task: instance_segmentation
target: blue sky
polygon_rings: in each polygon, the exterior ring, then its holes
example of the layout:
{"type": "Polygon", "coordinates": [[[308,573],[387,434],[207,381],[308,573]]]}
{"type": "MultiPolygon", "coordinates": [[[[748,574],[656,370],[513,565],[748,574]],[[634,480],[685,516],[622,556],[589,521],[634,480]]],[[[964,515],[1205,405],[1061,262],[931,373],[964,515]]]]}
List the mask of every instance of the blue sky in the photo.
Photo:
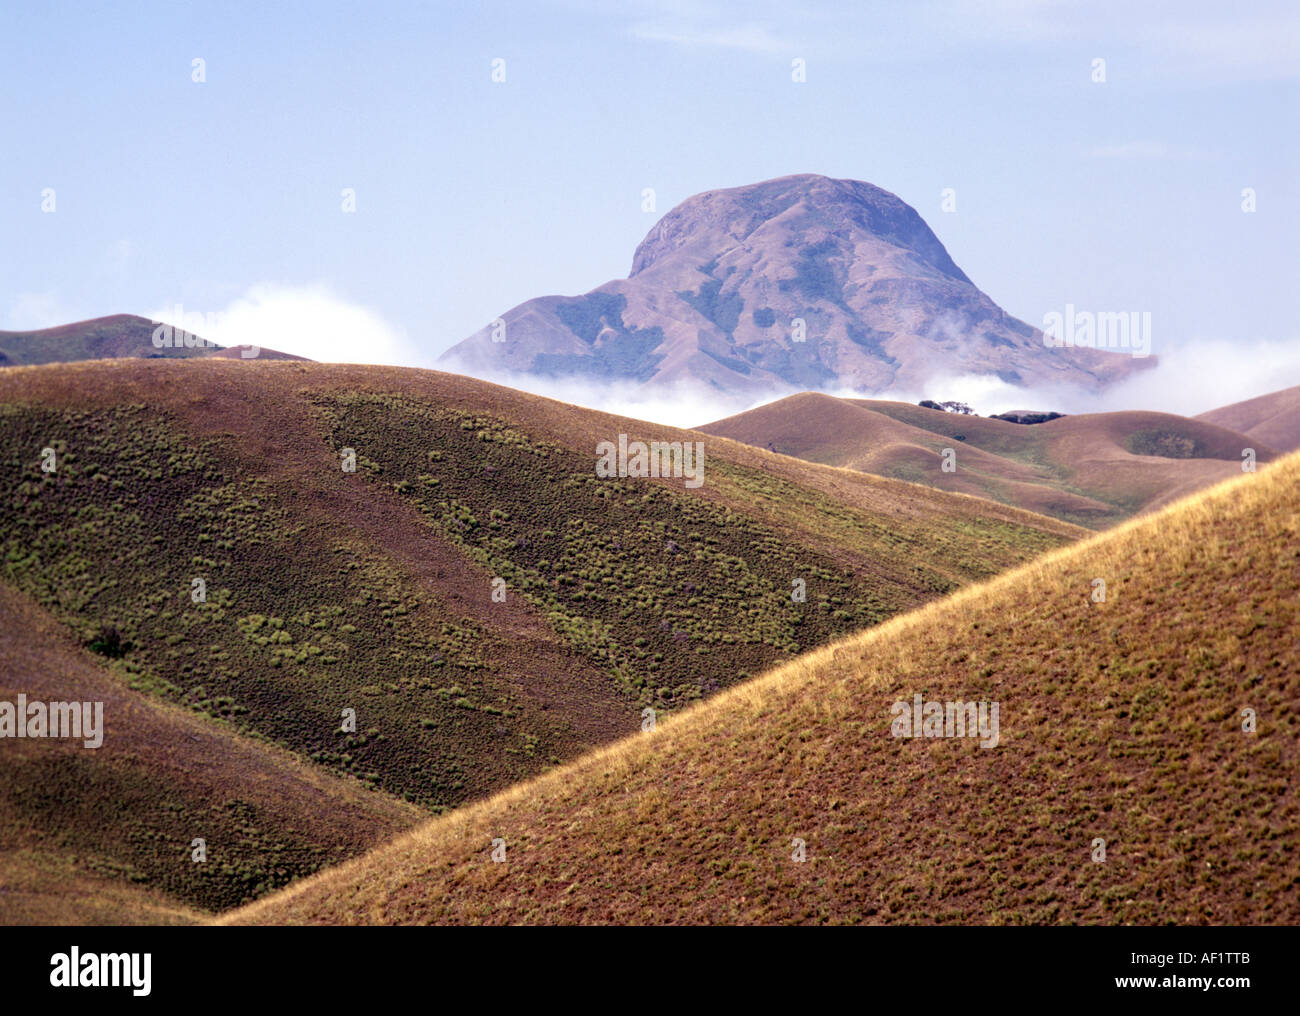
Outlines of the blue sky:
{"type": "Polygon", "coordinates": [[[1300,189],[1300,8],[1290,3],[861,3],[565,2],[453,4],[222,3],[40,4],[21,1],[0,6],[0,263],[0,328],[30,328],[122,311],[158,316],[179,306],[220,326],[219,342],[246,338],[324,358],[423,364],[519,301],[549,293],[579,293],[628,272],[634,248],[659,215],[695,192],[804,171],[867,180],[897,194],[920,211],[967,274],[1009,312],[1035,324],[1060,307],[1151,311],[1155,353],[1190,376],[1216,373],[1192,397],[1218,401],[1300,382],[1300,189]],[[957,212],[940,211],[942,189],[956,190],[957,212]],[[656,215],[641,211],[645,187],[656,190],[656,215]],[[806,61],[806,82],[791,81],[792,59],[806,61]],[[343,188],[355,191],[356,212],[341,211],[343,188]],[[1254,188],[1256,212],[1242,212],[1243,189],[1254,188]],[[492,81],[492,60],[505,59],[505,82],[492,81]],[[1094,59],[1105,59],[1105,83],[1093,82],[1094,59]],[[203,59],[206,81],[192,81],[194,59],[203,59]],[[55,211],[41,211],[45,190],[53,188],[55,211]]]}

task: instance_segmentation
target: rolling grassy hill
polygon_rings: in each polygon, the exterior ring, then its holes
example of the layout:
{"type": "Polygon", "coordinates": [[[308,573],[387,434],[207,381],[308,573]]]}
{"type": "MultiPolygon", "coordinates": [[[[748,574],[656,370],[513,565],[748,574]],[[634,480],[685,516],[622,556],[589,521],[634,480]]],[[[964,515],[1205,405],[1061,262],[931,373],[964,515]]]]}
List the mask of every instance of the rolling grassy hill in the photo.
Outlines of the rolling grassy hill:
{"type": "MultiPolygon", "coordinates": [[[[197,344],[186,346],[183,339],[174,345],[160,348],[154,346],[152,337],[157,323],[135,315],[119,314],[45,329],[29,331],[0,331],[0,366],[23,366],[129,357],[164,358],[214,357],[238,359],[252,358],[252,346],[224,347],[209,343],[196,336],[197,344]]],[[[284,359],[300,361],[304,358],[262,347],[256,351],[256,359],[284,359]]]]}
{"type": "Polygon", "coordinates": [[[1149,412],[1123,412],[1069,416],[1041,424],[1023,425],[990,418],[952,414],[899,402],[837,398],[817,393],[802,393],[699,428],[703,431],[801,458],[979,496],[1097,529],[1165,504],[1240,472],[1243,448],[1254,446],[1259,463],[1271,461],[1277,454],[1271,446],[1203,420],[1149,412]],[[943,455],[946,448],[953,448],[955,469],[943,471],[943,455]]]}
{"type": "MultiPolygon", "coordinates": [[[[1084,531],[1045,517],[899,482],[783,458],[719,438],[658,428],[435,371],[206,359],[84,362],[0,370],[0,580],[44,610],[128,692],[192,713],[225,735],[286,748],[330,778],[346,777],[433,812],[476,800],[640,728],[646,707],[666,715],[778,663],[1076,539],[1084,531]],[[690,490],[679,480],[599,479],[594,471],[596,443],[619,436],[706,441],[704,485],[690,490]],[[340,467],[349,448],[357,456],[355,473],[340,467]]],[[[345,828],[332,836],[245,793],[241,776],[225,773],[227,813],[207,809],[203,783],[167,798],[165,762],[141,750],[106,776],[79,755],[33,759],[13,797],[12,849],[51,837],[89,865],[202,910],[231,904],[365,845],[345,828]],[[218,887],[176,875],[172,853],[187,829],[205,822],[227,844],[249,827],[218,887]],[[39,789],[52,782],[68,789],[51,806],[39,789]],[[135,805],[113,810],[119,792],[135,805]]],[[[410,817],[399,810],[370,831],[382,836],[410,817]]],[[[26,628],[13,620],[13,645],[24,645],[26,628]]]]}
{"type": "Polygon", "coordinates": [[[362,857],[227,916],[232,923],[895,923],[1296,924],[1300,919],[1300,808],[1295,783],[1300,722],[1300,453],[881,625],[825,646],[667,722],[534,781],[438,819],[362,857]],[[926,700],[999,704],[999,740],[993,748],[967,737],[892,737],[893,703],[926,700]],[[1094,599],[1097,577],[1107,583],[1104,601],[1094,599]]]}
{"type": "Polygon", "coordinates": [[[353,855],[419,820],[426,813],[351,780],[339,779],[257,739],[244,738],[193,713],[131,689],[29,599],[0,584],[0,700],[14,703],[21,692],[32,702],[103,702],[103,744],[90,750],[78,739],[11,739],[0,742],[5,772],[0,784],[0,924],[191,923],[353,855]],[[202,864],[190,858],[194,838],[203,838],[209,855],[202,864]]]}
{"type": "Polygon", "coordinates": [[[1223,407],[1198,415],[1196,419],[1237,431],[1268,445],[1285,450],[1300,448],[1300,385],[1223,407]]]}

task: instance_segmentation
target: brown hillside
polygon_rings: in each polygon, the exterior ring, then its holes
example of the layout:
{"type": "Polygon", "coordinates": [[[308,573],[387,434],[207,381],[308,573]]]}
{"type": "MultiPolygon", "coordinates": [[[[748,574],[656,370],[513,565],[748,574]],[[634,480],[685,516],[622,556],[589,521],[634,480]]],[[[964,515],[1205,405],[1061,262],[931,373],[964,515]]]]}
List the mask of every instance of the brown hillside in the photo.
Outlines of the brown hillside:
{"type": "Polygon", "coordinates": [[[0,584],[0,700],[15,703],[20,692],[31,702],[103,702],[103,745],[92,750],[76,739],[6,739],[0,743],[5,769],[0,785],[0,924],[102,924],[187,922],[200,918],[195,905],[217,910],[353,855],[417,821],[421,810],[352,781],[338,779],[276,748],[241,737],[210,721],[130,689],[30,601],[0,584]],[[204,865],[190,860],[192,838],[205,838],[210,856],[204,865]]]}
{"type": "Polygon", "coordinates": [[[802,658],[663,725],[494,799],[439,819],[361,858],[230,915],[233,923],[915,923],[1296,924],[1300,919],[1300,808],[1295,785],[1300,717],[1300,454],[1245,476],[802,658]],[[911,739],[891,736],[891,706],[920,692],[927,700],[999,703],[1001,737],[994,748],[965,737],[911,739]],[[1093,602],[1094,579],[1106,580],[1105,602],[1093,602]],[[493,840],[506,844],[505,862],[492,861],[493,840]],[[1245,730],[1246,708],[1258,726],[1245,730]]]}
{"type": "Polygon", "coordinates": [[[788,455],[971,494],[1092,527],[1103,527],[1136,513],[1154,508],[1240,472],[1242,448],[1254,445],[1259,462],[1268,462],[1277,454],[1270,447],[1213,424],[1160,413],[1127,412],[1070,416],[1037,425],[1015,424],[995,419],[946,413],[905,403],[838,398],[812,392],[786,398],[699,428],[705,432],[728,437],[788,455]],[[942,471],[943,449],[954,448],[956,471],[942,471]]]}
{"type": "MultiPolygon", "coordinates": [[[[219,722],[231,733],[277,744],[335,776],[354,778],[435,812],[479,799],[639,729],[646,707],[664,717],[811,648],[875,624],[1081,536],[1079,528],[1019,509],[780,456],[718,438],[596,413],[468,379],[429,371],[206,359],[84,362],[0,370],[0,578],[47,610],[77,644],[97,646],[121,684],[219,722]],[[706,441],[705,483],[693,490],[678,480],[600,479],[594,473],[595,445],[618,436],[706,441]],[[356,473],[339,469],[344,448],[357,452],[356,473]],[[55,473],[40,468],[46,448],[58,453],[55,473]],[[206,581],[206,601],[190,597],[195,576],[206,581]],[[340,725],[344,708],[357,712],[356,730],[340,725]],[[495,578],[505,581],[505,602],[492,598],[495,578]],[[804,584],[807,598],[794,601],[792,579],[804,584]]],[[[229,872],[236,902],[313,868],[315,853],[265,872],[250,858],[229,872]]],[[[134,863],[148,884],[200,908],[217,906],[203,884],[167,882],[169,868],[134,863]]],[[[59,809],[106,807],[112,796],[82,799],[69,791],[59,809]]],[[[38,832],[42,811],[27,810],[38,832]]]]}
{"type": "MultiPolygon", "coordinates": [[[[222,347],[196,336],[197,344],[186,346],[183,339],[175,346],[159,348],[152,343],[156,322],[135,315],[119,314],[40,330],[26,331],[0,331],[0,367],[19,366],[121,358],[172,358],[211,357],[249,359],[254,346],[222,347]]],[[[257,359],[301,361],[305,358],[267,348],[257,350],[257,359]]]]}
{"type": "Polygon", "coordinates": [[[1300,448],[1300,385],[1200,414],[1196,419],[1237,431],[1273,447],[1285,450],[1300,448]]]}

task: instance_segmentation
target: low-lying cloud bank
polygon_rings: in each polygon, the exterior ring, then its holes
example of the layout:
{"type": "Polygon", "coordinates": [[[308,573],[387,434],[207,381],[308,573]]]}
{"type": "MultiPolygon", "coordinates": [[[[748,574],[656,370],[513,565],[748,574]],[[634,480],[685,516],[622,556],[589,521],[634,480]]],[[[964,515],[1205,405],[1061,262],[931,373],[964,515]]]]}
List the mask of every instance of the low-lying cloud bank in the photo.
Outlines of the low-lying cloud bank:
{"type": "Polygon", "coordinates": [[[726,394],[702,384],[681,383],[644,386],[638,383],[586,377],[545,377],[507,370],[491,371],[463,368],[453,360],[438,362],[437,369],[477,377],[483,380],[584,407],[641,420],[679,427],[699,426],[794,393],[796,389],[755,399],[751,396],[726,394]]]}
{"type": "MultiPolygon", "coordinates": [[[[936,377],[922,389],[866,393],[845,389],[827,389],[826,394],[843,397],[889,399],[916,403],[922,399],[965,402],[983,416],[1019,409],[1056,411],[1070,414],[1124,410],[1154,410],[1188,416],[1300,384],[1300,341],[1257,341],[1246,344],[1202,338],[1158,350],[1158,363],[1099,394],[1071,387],[1028,389],[1012,386],[992,375],[956,375],[936,377]]],[[[433,362],[433,342],[421,348],[404,330],[370,309],[343,298],[323,284],[289,286],[260,283],[222,309],[210,312],[177,306],[159,309],[145,316],[180,327],[225,346],[255,345],[304,356],[317,361],[427,367],[433,362]]],[[[793,394],[796,389],[755,397],[723,393],[706,385],[686,383],[648,387],[635,383],[584,378],[546,378],[506,371],[488,373],[465,370],[468,375],[563,401],[632,418],[681,427],[699,426],[793,394]]],[[[456,370],[455,364],[439,364],[439,369],[456,370]]]]}
{"type": "Polygon", "coordinates": [[[1071,387],[1026,389],[1013,387],[993,376],[967,376],[937,379],[923,393],[890,394],[884,397],[917,401],[921,398],[964,401],[983,416],[1016,409],[1051,410],[1072,414],[1132,410],[1146,410],[1193,416],[1230,404],[1300,384],[1300,341],[1258,341],[1247,346],[1220,340],[1194,340],[1161,352],[1154,368],[1140,372],[1098,394],[1071,387]]]}
{"type": "MultiPolygon", "coordinates": [[[[1162,352],[1156,365],[1098,394],[1073,387],[1027,389],[1011,385],[992,375],[955,375],[934,378],[922,391],[896,390],[870,394],[846,389],[825,389],[827,395],[851,398],[875,398],[916,403],[923,399],[965,402],[982,417],[1014,410],[1048,410],[1071,414],[1131,410],[1151,410],[1189,416],[1300,384],[1300,342],[1257,342],[1248,346],[1216,340],[1199,340],[1162,352]]],[[[545,378],[507,371],[475,374],[485,380],[594,409],[677,427],[698,426],[774,401],[797,390],[760,397],[726,395],[704,385],[681,384],[647,389],[639,384],[584,378],[545,378]]],[[[455,371],[453,363],[442,368],[455,371]]]]}

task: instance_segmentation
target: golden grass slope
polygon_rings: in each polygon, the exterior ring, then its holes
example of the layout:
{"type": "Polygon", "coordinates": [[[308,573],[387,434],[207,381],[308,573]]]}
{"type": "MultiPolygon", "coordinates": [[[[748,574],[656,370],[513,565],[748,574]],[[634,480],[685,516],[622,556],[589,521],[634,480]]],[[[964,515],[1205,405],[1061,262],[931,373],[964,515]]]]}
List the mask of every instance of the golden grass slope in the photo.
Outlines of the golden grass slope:
{"type": "Polygon", "coordinates": [[[1280,449],[1291,450],[1300,447],[1300,385],[1223,407],[1199,415],[1196,419],[1239,431],[1259,441],[1280,449]]]}
{"type": "Polygon", "coordinates": [[[157,891],[111,875],[100,875],[86,869],[77,857],[61,850],[22,849],[0,851],[0,926],[65,926],[193,925],[203,923],[208,915],[172,900],[157,891]]]}
{"type": "Polygon", "coordinates": [[[809,391],[700,427],[706,433],[727,437],[787,455],[981,497],[1097,529],[1170,502],[1233,475],[1240,467],[1242,449],[1254,445],[1259,462],[1268,462],[1277,455],[1272,446],[1207,421],[1151,412],[1120,412],[1071,416],[1036,425],[1021,425],[991,418],[953,414],[900,402],[838,398],[809,391]],[[944,449],[955,450],[955,470],[942,470],[944,449]]]}
{"type": "Polygon", "coordinates": [[[226,916],[232,923],[1090,923],[1293,924],[1300,921],[1300,819],[1295,783],[1300,727],[1300,458],[1298,454],[932,604],[803,657],[640,735],[472,807],[442,817],[365,856],[226,916]],[[890,706],[920,691],[927,699],[999,702],[1001,744],[991,749],[965,738],[903,739],[890,736],[890,706]],[[1091,599],[1097,577],[1106,580],[1106,602],[1091,599]],[[506,842],[506,861],[492,861],[493,840],[506,842]],[[1244,731],[1243,710],[1252,710],[1258,727],[1244,731]],[[793,861],[797,839],[806,843],[806,861],[793,861]]]}

